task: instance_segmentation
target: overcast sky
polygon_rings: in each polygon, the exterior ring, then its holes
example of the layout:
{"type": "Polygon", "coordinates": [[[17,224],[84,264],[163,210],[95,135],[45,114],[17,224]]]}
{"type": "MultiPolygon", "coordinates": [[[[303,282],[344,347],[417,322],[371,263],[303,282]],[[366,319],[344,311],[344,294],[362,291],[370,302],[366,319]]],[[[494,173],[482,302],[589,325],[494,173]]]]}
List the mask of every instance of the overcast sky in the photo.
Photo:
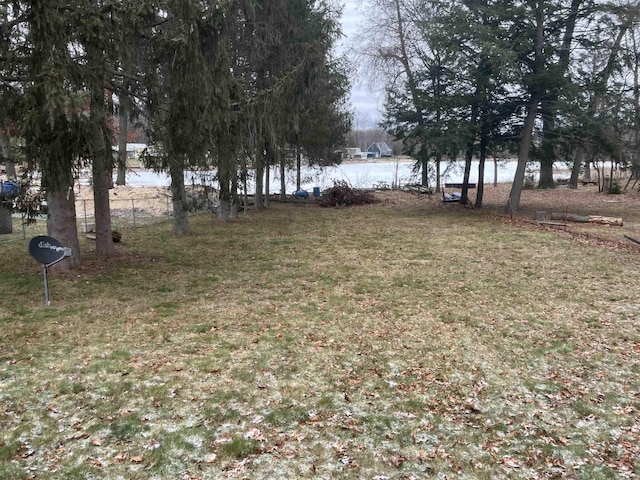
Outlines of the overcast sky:
{"type": "Polygon", "coordinates": [[[350,76],[352,86],[351,97],[351,103],[355,112],[354,127],[358,129],[376,127],[381,119],[381,115],[380,110],[382,102],[382,96],[380,92],[373,91],[369,87],[366,80],[358,70],[353,49],[352,43],[361,26],[360,20],[362,16],[360,12],[362,8],[362,0],[345,0],[342,19],[341,19],[344,37],[339,44],[338,52],[344,52],[350,60],[350,64],[354,66],[350,76]]]}

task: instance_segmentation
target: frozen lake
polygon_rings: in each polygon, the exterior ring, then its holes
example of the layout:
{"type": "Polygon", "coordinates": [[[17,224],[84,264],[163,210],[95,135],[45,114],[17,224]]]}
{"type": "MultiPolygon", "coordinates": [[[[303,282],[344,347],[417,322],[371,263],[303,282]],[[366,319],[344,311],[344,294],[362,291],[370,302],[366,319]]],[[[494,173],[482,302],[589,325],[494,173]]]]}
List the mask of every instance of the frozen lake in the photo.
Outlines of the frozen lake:
{"type": "MultiPolygon", "coordinates": [[[[349,163],[331,167],[316,167],[312,168],[304,167],[302,171],[302,189],[311,192],[315,186],[324,189],[332,187],[335,181],[345,181],[354,188],[372,188],[381,184],[389,186],[420,182],[420,174],[413,174],[413,163],[407,162],[381,161],[377,162],[365,162],[349,163]]],[[[167,186],[171,183],[168,174],[144,170],[132,170],[127,173],[127,184],[133,186],[167,186]]],[[[443,182],[461,183],[463,175],[463,162],[450,165],[447,169],[443,164],[443,182]]],[[[498,182],[512,182],[515,173],[516,161],[499,162],[497,173],[498,182]]],[[[187,172],[184,179],[188,185],[205,183],[212,185],[214,172],[187,172]]],[[[270,179],[270,193],[280,192],[280,173],[278,168],[271,170],[270,179]]],[[[287,170],[286,174],[287,193],[293,193],[295,189],[296,172],[292,170],[287,170]]],[[[494,163],[491,161],[486,163],[484,180],[487,185],[494,182],[494,163]]],[[[478,162],[473,162],[470,179],[471,182],[478,182],[478,162]]],[[[249,193],[254,189],[253,182],[249,183],[249,193]]]]}

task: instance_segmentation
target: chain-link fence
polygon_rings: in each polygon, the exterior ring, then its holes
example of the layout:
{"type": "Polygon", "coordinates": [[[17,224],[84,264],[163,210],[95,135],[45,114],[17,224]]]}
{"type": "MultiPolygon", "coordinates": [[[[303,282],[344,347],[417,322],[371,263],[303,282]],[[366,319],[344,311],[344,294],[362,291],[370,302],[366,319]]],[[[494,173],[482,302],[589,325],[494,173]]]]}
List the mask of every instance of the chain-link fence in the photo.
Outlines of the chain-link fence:
{"type": "MultiPolygon", "coordinates": [[[[173,208],[171,196],[162,196],[164,197],[118,198],[110,200],[112,228],[136,227],[156,223],[170,219],[173,213],[173,208]]],[[[84,199],[76,202],[76,213],[79,220],[80,228],[81,232],[89,232],[93,231],[95,226],[94,209],[94,203],[93,199],[84,199]]]]}
{"type": "MultiPolygon", "coordinates": [[[[134,228],[171,220],[173,215],[172,197],[166,193],[162,193],[155,196],[144,196],[133,198],[121,198],[116,195],[110,199],[112,229],[119,230],[134,228]]],[[[18,214],[11,214],[11,210],[7,209],[4,216],[0,213],[0,244],[12,241],[24,240],[33,236],[46,234],[46,215],[40,215],[34,224],[28,225],[25,218],[18,214]]],[[[199,187],[188,187],[186,200],[188,211],[192,214],[217,211],[217,192],[211,188],[199,187]]],[[[76,200],[76,212],[79,234],[89,234],[95,230],[94,200],[91,198],[76,200]]]]}

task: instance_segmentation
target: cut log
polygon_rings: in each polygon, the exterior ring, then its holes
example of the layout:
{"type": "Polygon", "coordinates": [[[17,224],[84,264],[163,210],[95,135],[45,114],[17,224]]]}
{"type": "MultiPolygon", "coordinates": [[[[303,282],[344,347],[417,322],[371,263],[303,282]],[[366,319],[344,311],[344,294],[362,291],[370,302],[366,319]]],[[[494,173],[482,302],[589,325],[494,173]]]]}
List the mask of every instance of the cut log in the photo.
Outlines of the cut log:
{"type": "Polygon", "coordinates": [[[619,226],[623,226],[623,219],[618,217],[608,217],[596,215],[591,215],[587,216],[579,215],[571,213],[567,213],[553,212],[551,215],[551,220],[557,220],[570,221],[580,223],[593,223],[606,225],[619,226]]]}
{"type": "Polygon", "coordinates": [[[623,222],[622,218],[613,217],[595,216],[591,215],[587,218],[589,218],[589,223],[594,223],[607,225],[618,226],[623,226],[623,222]]]}
{"type": "Polygon", "coordinates": [[[588,223],[588,217],[570,213],[551,212],[551,220],[557,220],[570,221],[580,223],[588,223]]]}

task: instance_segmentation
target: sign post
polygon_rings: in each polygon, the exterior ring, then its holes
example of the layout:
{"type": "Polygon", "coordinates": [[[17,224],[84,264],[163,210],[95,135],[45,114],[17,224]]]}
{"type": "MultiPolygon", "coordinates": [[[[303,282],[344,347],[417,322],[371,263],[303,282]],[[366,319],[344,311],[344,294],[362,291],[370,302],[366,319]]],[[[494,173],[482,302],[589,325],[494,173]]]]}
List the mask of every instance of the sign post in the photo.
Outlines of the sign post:
{"type": "Polygon", "coordinates": [[[49,267],[61,261],[66,257],[71,256],[72,252],[70,248],[62,246],[60,242],[53,237],[43,236],[37,236],[32,238],[29,244],[28,250],[31,256],[43,265],[44,281],[45,302],[48,307],[50,303],[48,285],[48,280],[47,276],[49,267]]]}

